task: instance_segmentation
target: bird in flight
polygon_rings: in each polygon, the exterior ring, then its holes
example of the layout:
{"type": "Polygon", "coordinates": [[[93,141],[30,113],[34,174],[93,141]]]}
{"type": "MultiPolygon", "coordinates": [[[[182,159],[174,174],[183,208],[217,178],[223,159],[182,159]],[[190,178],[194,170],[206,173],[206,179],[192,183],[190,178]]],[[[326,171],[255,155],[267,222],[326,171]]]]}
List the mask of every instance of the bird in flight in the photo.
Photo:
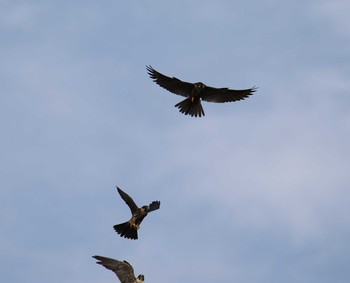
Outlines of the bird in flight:
{"type": "Polygon", "coordinates": [[[140,274],[136,279],[133,268],[127,261],[121,261],[114,259],[96,255],[92,257],[99,261],[95,263],[99,264],[112,271],[116,274],[119,279],[121,283],[143,283],[144,281],[144,275],[140,274]]]}
{"type": "Polygon", "coordinates": [[[227,88],[216,88],[207,86],[201,82],[193,83],[185,82],[180,80],[175,77],[169,77],[158,72],[150,66],[145,66],[151,79],[160,86],[173,93],[187,98],[174,106],[178,107],[180,112],[186,115],[198,117],[205,116],[205,114],[201,102],[201,100],[209,102],[221,103],[238,101],[246,98],[251,95],[256,91],[256,87],[240,90],[235,90],[227,88]]]}
{"type": "Polygon", "coordinates": [[[138,239],[138,235],[137,231],[139,228],[141,223],[147,214],[151,212],[160,208],[160,201],[154,201],[148,206],[146,205],[139,208],[135,203],[131,197],[119,188],[117,186],[117,189],[121,197],[129,207],[131,211],[132,215],[131,219],[129,221],[113,226],[114,230],[122,237],[133,239],[138,239]]]}

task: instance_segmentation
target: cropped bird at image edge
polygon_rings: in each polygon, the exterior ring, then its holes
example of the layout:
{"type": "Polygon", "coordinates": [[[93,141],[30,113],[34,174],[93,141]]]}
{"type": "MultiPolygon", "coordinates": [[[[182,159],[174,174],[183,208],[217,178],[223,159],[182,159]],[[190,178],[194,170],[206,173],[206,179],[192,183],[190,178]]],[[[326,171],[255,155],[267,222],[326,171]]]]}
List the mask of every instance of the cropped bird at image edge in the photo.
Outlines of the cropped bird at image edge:
{"type": "Polygon", "coordinates": [[[112,271],[116,274],[119,279],[121,283],[143,283],[144,281],[144,275],[140,274],[136,279],[133,268],[129,262],[125,261],[121,261],[114,259],[96,255],[92,257],[98,260],[97,264],[99,264],[112,271]]]}

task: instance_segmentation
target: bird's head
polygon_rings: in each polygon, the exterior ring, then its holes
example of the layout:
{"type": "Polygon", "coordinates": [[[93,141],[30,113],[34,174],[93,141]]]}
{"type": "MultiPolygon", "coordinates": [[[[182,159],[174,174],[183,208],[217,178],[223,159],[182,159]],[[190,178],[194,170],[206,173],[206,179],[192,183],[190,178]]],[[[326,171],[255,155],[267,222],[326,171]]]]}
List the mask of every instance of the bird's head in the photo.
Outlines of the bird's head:
{"type": "Polygon", "coordinates": [[[205,84],[204,84],[200,82],[196,82],[198,83],[194,83],[194,87],[196,91],[197,92],[199,93],[206,87],[205,84]]]}
{"type": "Polygon", "coordinates": [[[149,208],[149,206],[145,205],[141,207],[141,212],[148,212],[149,208]]]}
{"type": "Polygon", "coordinates": [[[143,283],[144,281],[144,275],[140,274],[137,278],[136,281],[139,283],[143,283]]]}

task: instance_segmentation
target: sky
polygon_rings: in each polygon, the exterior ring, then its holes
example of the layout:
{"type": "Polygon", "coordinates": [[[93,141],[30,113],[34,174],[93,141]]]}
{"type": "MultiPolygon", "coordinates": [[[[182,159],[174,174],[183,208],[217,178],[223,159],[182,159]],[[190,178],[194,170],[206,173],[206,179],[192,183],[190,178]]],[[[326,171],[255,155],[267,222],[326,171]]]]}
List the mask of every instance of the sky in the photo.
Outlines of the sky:
{"type": "Polygon", "coordinates": [[[350,177],[350,47],[350,2],[346,0],[288,1],[161,0],[147,1],[6,1],[0,1],[0,127],[1,131],[0,148],[0,278],[2,283],[73,282],[77,283],[118,282],[114,274],[96,264],[93,255],[100,255],[129,261],[137,274],[145,274],[145,282],[189,283],[196,282],[275,283],[350,282],[350,177]],[[201,81],[209,86],[239,89],[257,86],[259,91],[243,101],[221,104],[203,102],[206,117],[196,118],[181,114],[174,105],[184,99],[157,86],[147,75],[146,64],[161,72],[189,82],[201,81]],[[161,208],[147,216],[140,227],[138,241],[120,238],[111,227],[129,219],[130,211],[118,194],[115,186],[122,188],[141,206],[160,199],[161,208]]]}

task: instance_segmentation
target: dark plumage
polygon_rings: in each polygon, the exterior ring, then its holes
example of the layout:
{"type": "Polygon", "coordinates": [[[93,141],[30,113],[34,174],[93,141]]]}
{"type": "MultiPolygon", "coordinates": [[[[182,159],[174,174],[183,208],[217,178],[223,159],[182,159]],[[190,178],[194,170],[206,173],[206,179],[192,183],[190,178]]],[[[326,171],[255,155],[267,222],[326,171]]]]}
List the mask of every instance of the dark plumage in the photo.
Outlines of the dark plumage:
{"type": "Polygon", "coordinates": [[[98,260],[97,264],[99,264],[112,271],[116,274],[119,279],[121,283],[140,283],[144,282],[144,275],[140,274],[137,278],[135,277],[133,267],[126,261],[121,261],[114,259],[101,256],[94,256],[92,257],[98,260]]]}
{"type": "Polygon", "coordinates": [[[150,66],[146,66],[149,75],[156,84],[175,94],[187,97],[186,99],[176,104],[175,107],[178,107],[180,112],[189,115],[197,117],[205,116],[203,108],[201,104],[201,100],[209,102],[223,103],[228,102],[232,102],[242,100],[253,94],[256,90],[256,87],[240,90],[235,90],[227,88],[216,88],[208,86],[200,82],[194,83],[185,82],[173,77],[169,77],[162,74],[157,71],[150,66]]]}
{"type": "Polygon", "coordinates": [[[131,211],[132,215],[131,219],[129,221],[113,226],[115,231],[123,237],[131,239],[138,239],[137,231],[141,223],[146,215],[150,212],[159,209],[160,205],[160,201],[154,201],[148,206],[143,206],[140,208],[137,206],[131,197],[119,188],[117,186],[117,189],[121,197],[126,203],[129,207],[131,211]]]}

